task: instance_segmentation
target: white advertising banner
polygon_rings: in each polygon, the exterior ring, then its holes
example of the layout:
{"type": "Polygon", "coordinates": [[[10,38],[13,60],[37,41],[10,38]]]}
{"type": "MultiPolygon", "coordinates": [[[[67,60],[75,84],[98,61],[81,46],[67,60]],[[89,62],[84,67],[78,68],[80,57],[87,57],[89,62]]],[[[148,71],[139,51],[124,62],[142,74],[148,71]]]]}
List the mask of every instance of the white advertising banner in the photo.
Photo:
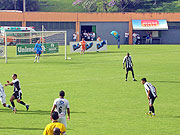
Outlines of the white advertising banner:
{"type": "MultiPolygon", "coordinates": [[[[86,41],[86,52],[91,52],[102,51],[106,51],[107,49],[107,41],[105,40],[103,41],[86,41]]],[[[70,42],[70,52],[72,53],[81,52],[81,46],[80,42],[70,42]]]]}
{"type": "Polygon", "coordinates": [[[4,46],[0,46],[0,56],[4,56],[4,46]]]}

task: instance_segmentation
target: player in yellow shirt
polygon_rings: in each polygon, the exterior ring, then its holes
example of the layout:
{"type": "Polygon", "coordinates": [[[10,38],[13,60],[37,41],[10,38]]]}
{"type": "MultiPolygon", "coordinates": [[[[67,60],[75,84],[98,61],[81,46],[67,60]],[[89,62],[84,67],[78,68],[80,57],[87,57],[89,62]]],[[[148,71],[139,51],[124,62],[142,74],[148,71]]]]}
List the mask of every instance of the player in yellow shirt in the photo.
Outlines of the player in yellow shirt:
{"type": "Polygon", "coordinates": [[[51,116],[52,122],[53,123],[48,124],[45,129],[43,135],[53,135],[53,132],[54,128],[59,128],[61,133],[59,134],[61,135],[65,135],[66,133],[66,129],[64,125],[64,124],[58,122],[59,116],[57,112],[53,112],[51,116]]]}

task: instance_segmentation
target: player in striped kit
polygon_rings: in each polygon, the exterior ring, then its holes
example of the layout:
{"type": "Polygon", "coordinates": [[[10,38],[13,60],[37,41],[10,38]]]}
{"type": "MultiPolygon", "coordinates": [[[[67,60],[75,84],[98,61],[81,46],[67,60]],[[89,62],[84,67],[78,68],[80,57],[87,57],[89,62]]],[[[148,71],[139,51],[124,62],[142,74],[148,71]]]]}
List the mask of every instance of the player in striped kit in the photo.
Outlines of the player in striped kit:
{"type": "Polygon", "coordinates": [[[16,113],[16,108],[15,107],[14,100],[17,100],[17,102],[25,106],[27,111],[29,110],[29,105],[23,102],[22,99],[22,93],[20,85],[20,82],[18,78],[17,80],[17,74],[13,74],[12,77],[13,81],[12,82],[8,81],[7,80],[7,84],[4,85],[7,86],[13,86],[14,84],[14,88],[13,93],[10,99],[11,105],[12,105],[14,109],[14,113],[16,113]]]}
{"type": "Polygon", "coordinates": [[[145,114],[150,115],[153,117],[155,116],[155,110],[153,104],[155,100],[157,97],[156,89],[151,83],[147,82],[146,78],[142,78],[141,81],[142,84],[144,85],[145,91],[146,92],[149,103],[149,112],[145,114]]]}
{"type": "Polygon", "coordinates": [[[133,81],[137,81],[135,78],[133,68],[133,64],[132,59],[129,53],[126,53],[128,54],[124,57],[123,62],[123,69],[125,69],[125,62],[126,64],[126,77],[125,81],[127,81],[128,76],[128,72],[131,71],[132,72],[133,80],[133,81]]]}
{"type": "Polygon", "coordinates": [[[3,106],[9,108],[13,110],[13,107],[9,106],[11,105],[6,104],[6,95],[4,89],[4,88],[0,82],[0,100],[3,106]]]}

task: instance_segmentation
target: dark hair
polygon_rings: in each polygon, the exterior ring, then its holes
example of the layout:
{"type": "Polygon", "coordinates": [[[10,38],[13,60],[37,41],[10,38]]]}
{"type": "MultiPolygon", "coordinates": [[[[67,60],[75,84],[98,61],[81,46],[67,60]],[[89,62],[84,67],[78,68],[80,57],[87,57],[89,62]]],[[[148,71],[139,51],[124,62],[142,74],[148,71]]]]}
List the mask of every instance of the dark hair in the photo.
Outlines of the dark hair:
{"type": "Polygon", "coordinates": [[[13,76],[17,77],[17,74],[13,74],[13,76]]]}
{"type": "Polygon", "coordinates": [[[142,78],[141,80],[147,82],[147,79],[146,78],[142,78]]]}
{"type": "Polygon", "coordinates": [[[129,51],[127,54],[128,55],[130,55],[129,51]]]}
{"type": "Polygon", "coordinates": [[[59,128],[57,128],[57,127],[53,129],[53,135],[60,135],[61,132],[59,128]]]}
{"type": "Polygon", "coordinates": [[[59,93],[60,96],[63,97],[65,96],[65,93],[62,89],[59,93]]]}
{"type": "Polygon", "coordinates": [[[58,112],[54,111],[51,116],[52,116],[53,121],[54,120],[57,120],[59,117],[58,112]]]}

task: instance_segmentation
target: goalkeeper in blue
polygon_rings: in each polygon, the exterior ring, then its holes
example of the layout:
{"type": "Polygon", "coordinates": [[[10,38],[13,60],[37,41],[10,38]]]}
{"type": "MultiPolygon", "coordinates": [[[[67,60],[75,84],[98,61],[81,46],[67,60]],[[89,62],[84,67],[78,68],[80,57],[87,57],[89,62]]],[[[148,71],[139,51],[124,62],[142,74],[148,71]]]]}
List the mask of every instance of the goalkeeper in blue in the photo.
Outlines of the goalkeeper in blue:
{"type": "Polygon", "coordinates": [[[39,62],[40,56],[42,52],[42,43],[41,45],[40,41],[39,39],[35,45],[34,50],[36,54],[34,62],[35,63],[37,59],[38,64],[39,62]]]}

